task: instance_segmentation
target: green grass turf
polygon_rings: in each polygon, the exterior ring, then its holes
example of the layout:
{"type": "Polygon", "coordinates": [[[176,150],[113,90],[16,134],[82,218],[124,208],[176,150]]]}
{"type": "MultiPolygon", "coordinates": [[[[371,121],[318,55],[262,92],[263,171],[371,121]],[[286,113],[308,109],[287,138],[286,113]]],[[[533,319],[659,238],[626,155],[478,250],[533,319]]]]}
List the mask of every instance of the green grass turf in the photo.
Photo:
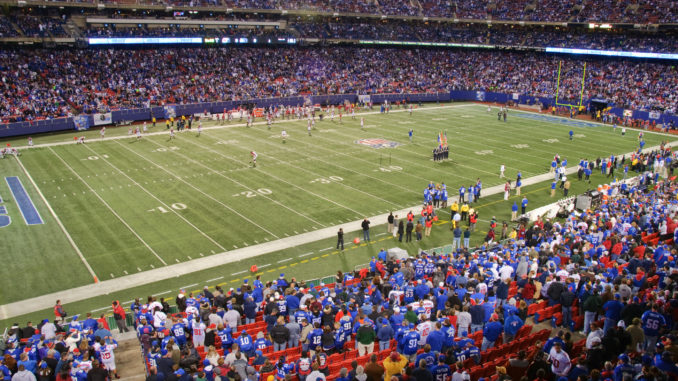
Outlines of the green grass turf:
{"type": "MultiPolygon", "coordinates": [[[[520,118],[511,113],[507,123],[499,122],[484,106],[462,105],[454,108],[417,110],[411,117],[407,112],[364,116],[366,129],[361,132],[359,121],[344,117],[343,124],[321,121],[310,138],[306,133],[306,121],[276,122],[270,132],[265,125],[208,129],[198,138],[195,131],[181,133],[171,142],[166,135],[96,142],[97,131],[86,132],[93,139],[85,146],[72,144],[27,150],[19,157],[99,278],[104,280],[280,238],[419,204],[423,187],[430,181],[447,183],[450,193],[480,177],[485,188],[504,182],[497,177],[499,165],[506,164],[506,175],[512,179],[520,169],[524,177],[545,173],[555,152],[575,166],[580,157],[627,153],[637,147],[637,131],[630,131],[623,137],[609,127],[578,128],[520,118]],[[438,131],[447,130],[452,160],[435,164],[429,159],[438,131]],[[396,148],[377,150],[354,142],[363,138],[383,138],[403,144],[396,148]],[[250,150],[259,152],[258,168],[250,169],[250,150]],[[291,137],[282,145],[279,135],[284,127],[291,137]],[[409,127],[415,129],[413,144],[406,139],[409,127]],[[576,138],[569,142],[567,133],[572,128],[576,138]]],[[[0,271],[1,304],[89,283],[93,280],[15,160],[10,158],[0,161],[0,173],[20,176],[46,224],[26,227],[3,180],[0,191],[14,223],[4,229],[11,259],[0,271]],[[28,287],[15,287],[18,280],[28,287]]],[[[271,263],[334,245],[333,239],[305,245],[251,260],[119,293],[116,297],[126,300],[132,295],[155,293],[223,276],[227,282],[231,273],[247,269],[253,263],[271,263]]],[[[345,254],[332,254],[291,267],[283,261],[290,273],[306,279],[365,263],[376,249],[373,245],[345,254]]],[[[508,216],[510,206],[498,195],[482,200],[491,204],[481,209],[481,218],[508,216]]],[[[548,203],[548,183],[524,188],[530,194],[531,208],[548,203]]],[[[34,136],[35,144],[70,141],[73,134],[34,136]]],[[[450,242],[449,234],[437,234],[415,247],[436,247],[450,242]]],[[[108,297],[75,303],[70,309],[105,307],[108,297]]],[[[647,146],[657,145],[665,136],[646,134],[647,146]]],[[[108,129],[107,136],[126,133],[126,128],[108,129]]],[[[586,187],[575,182],[571,193],[583,191],[586,187]]],[[[23,139],[14,139],[12,145],[22,144],[23,139]]],[[[159,125],[150,132],[164,130],[159,125]]]]}

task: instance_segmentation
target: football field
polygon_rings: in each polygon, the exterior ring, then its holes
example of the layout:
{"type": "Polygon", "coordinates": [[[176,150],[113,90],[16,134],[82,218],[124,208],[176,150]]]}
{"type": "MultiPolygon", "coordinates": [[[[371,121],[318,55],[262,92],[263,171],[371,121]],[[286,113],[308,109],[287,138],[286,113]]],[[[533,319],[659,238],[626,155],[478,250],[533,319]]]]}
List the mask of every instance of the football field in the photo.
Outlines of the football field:
{"type": "MultiPolygon", "coordinates": [[[[515,111],[510,111],[507,122],[497,121],[496,108],[489,114],[486,106],[471,104],[427,105],[411,114],[398,108],[388,114],[370,113],[358,114],[355,120],[345,116],[340,124],[338,119],[318,121],[310,137],[306,130],[306,120],[278,121],[269,129],[261,119],[250,129],[237,121],[224,125],[203,121],[203,133],[185,130],[172,140],[160,124],[140,139],[127,136],[127,128],[109,128],[105,139],[100,139],[98,130],[87,131],[87,144],[74,144],[73,133],[34,136],[35,148],[21,150],[21,155],[0,160],[0,213],[4,207],[10,223],[1,229],[5,265],[0,268],[0,305],[93,283],[121,278],[226,252],[268,243],[421,204],[424,187],[430,182],[445,183],[452,199],[461,184],[468,187],[480,177],[484,188],[504,183],[498,176],[500,164],[505,164],[507,177],[513,180],[520,170],[524,179],[547,172],[555,153],[568,160],[568,166],[576,166],[580,158],[590,159],[629,152],[638,148],[638,131],[629,129],[625,137],[611,127],[515,111]],[[433,163],[431,154],[439,132],[445,131],[450,148],[450,160],[433,163]],[[250,151],[258,152],[256,167],[252,165],[250,151]],[[290,135],[284,144],[280,137],[282,128],[290,135]],[[414,129],[413,141],[408,140],[408,129],[414,129]],[[567,133],[573,129],[575,138],[570,141],[567,133]],[[363,116],[365,128],[359,126],[363,116]]],[[[322,258],[304,268],[303,277],[314,278],[353,268],[351,263],[326,265],[322,258]]],[[[659,134],[645,133],[646,148],[674,138],[659,134]]],[[[26,142],[24,138],[2,141],[18,146],[26,142]]],[[[364,263],[370,259],[367,255],[355,262],[364,263]]],[[[347,230],[360,228],[351,224],[347,230]]]]}

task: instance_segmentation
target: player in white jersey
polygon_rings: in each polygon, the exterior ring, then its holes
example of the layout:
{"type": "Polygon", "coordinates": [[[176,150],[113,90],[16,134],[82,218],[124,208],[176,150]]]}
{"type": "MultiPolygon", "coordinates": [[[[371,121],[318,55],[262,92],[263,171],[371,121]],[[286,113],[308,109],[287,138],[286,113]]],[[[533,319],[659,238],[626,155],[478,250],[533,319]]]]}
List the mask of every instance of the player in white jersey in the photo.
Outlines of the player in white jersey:
{"type": "Polygon", "coordinates": [[[332,106],[330,115],[331,119],[331,122],[334,122],[335,111],[334,110],[334,106],[332,106]]]}
{"type": "Polygon", "coordinates": [[[145,120],[143,123],[143,131],[145,134],[148,130],[147,129],[147,123],[145,120]]]}
{"type": "Polygon", "coordinates": [[[106,369],[115,376],[116,379],[121,377],[117,374],[114,351],[118,345],[116,341],[109,337],[112,343],[108,344],[106,343],[105,339],[101,339],[100,344],[99,352],[102,363],[106,369]]]}
{"type": "Polygon", "coordinates": [[[200,318],[196,316],[196,320],[193,324],[192,329],[192,337],[193,343],[195,348],[203,346],[204,348],[205,334],[206,326],[203,322],[199,320],[200,318]]]}
{"type": "Polygon", "coordinates": [[[431,322],[422,314],[423,315],[419,318],[423,320],[422,322],[418,324],[416,329],[420,336],[419,345],[421,346],[425,345],[428,336],[431,331],[433,326],[431,322]]]}
{"type": "Polygon", "coordinates": [[[128,136],[134,135],[133,134],[133,128],[130,126],[128,129],[128,136]]]}
{"type": "Polygon", "coordinates": [[[242,109],[238,110],[240,111],[240,115],[239,116],[240,122],[242,121],[243,117],[243,111],[242,109]]]}
{"type": "Polygon", "coordinates": [[[102,129],[100,131],[100,135],[102,139],[105,137],[106,127],[102,127],[102,129]]]}
{"type": "Polygon", "coordinates": [[[364,118],[362,117],[361,116],[360,121],[361,130],[364,130],[364,118]]]}
{"type": "Polygon", "coordinates": [[[409,107],[409,115],[412,116],[413,108],[412,104],[410,104],[409,107]]]}
{"type": "Polygon", "coordinates": [[[248,113],[247,120],[247,125],[245,126],[250,127],[251,127],[252,121],[252,117],[251,113],[248,113]]]}
{"type": "Polygon", "coordinates": [[[312,129],[310,121],[309,122],[309,123],[307,127],[308,135],[311,136],[312,136],[312,129]]]}
{"type": "Polygon", "coordinates": [[[31,147],[33,146],[33,141],[32,137],[28,137],[28,146],[32,146],[31,147]]]}
{"type": "Polygon", "coordinates": [[[268,130],[271,130],[271,126],[272,120],[270,113],[267,117],[267,126],[268,130]]]}
{"type": "Polygon", "coordinates": [[[487,112],[490,113],[491,113],[491,108],[488,104],[487,112]]]}
{"type": "Polygon", "coordinates": [[[169,138],[170,140],[175,139],[175,133],[172,127],[170,130],[170,138],[169,138]]]}
{"type": "Polygon", "coordinates": [[[353,106],[351,109],[351,114],[353,121],[355,118],[355,109],[353,106]]]}
{"type": "Polygon", "coordinates": [[[505,176],[505,165],[503,164],[501,164],[500,169],[500,173],[499,177],[501,178],[504,178],[505,176]]]}
{"type": "Polygon", "coordinates": [[[566,377],[569,372],[571,368],[571,362],[568,354],[563,350],[560,342],[555,342],[549,354],[549,361],[551,364],[551,369],[554,374],[559,377],[566,377]]]}
{"type": "Polygon", "coordinates": [[[251,151],[250,153],[252,158],[251,161],[253,167],[256,167],[256,162],[258,155],[255,151],[251,151]]]}
{"type": "Polygon", "coordinates": [[[136,128],[136,135],[138,141],[141,137],[141,130],[138,128],[136,128]]]}
{"type": "Polygon", "coordinates": [[[85,137],[83,136],[79,137],[77,140],[77,144],[85,144],[85,137]]]}
{"type": "Polygon", "coordinates": [[[200,121],[198,121],[198,136],[200,136],[202,131],[202,122],[200,121]]]}
{"type": "Polygon", "coordinates": [[[283,129],[281,132],[282,142],[285,143],[286,143],[287,135],[288,137],[286,130],[283,129]]]}

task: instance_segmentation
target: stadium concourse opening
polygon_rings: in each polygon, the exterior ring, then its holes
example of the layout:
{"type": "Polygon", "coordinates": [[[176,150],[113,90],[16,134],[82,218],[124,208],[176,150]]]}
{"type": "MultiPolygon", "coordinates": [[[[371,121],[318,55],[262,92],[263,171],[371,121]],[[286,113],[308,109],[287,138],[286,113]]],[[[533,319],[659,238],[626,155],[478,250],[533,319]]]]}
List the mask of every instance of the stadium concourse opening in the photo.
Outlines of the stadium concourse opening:
{"type": "Polygon", "coordinates": [[[122,377],[155,380],[297,380],[301,381],[430,380],[668,380],[678,378],[676,260],[678,186],[675,181],[678,70],[678,14],[673,1],[559,3],[525,0],[484,4],[472,0],[288,1],[140,1],[132,5],[111,1],[34,3],[9,0],[0,16],[0,174],[0,232],[11,257],[0,269],[0,313],[7,328],[0,341],[3,380],[103,380],[122,377]],[[595,203],[548,218],[539,212],[556,201],[567,205],[573,196],[597,194],[595,203]],[[128,366],[129,348],[141,348],[144,368],[128,366]],[[409,254],[394,258],[386,248],[409,254]]]}

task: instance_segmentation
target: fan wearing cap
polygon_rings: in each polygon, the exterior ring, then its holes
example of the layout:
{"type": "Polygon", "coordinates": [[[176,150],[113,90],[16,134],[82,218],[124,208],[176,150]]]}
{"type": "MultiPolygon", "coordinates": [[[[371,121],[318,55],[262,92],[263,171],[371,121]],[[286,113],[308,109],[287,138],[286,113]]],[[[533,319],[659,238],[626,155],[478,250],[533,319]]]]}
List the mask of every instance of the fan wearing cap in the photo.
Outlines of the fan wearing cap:
{"type": "Polygon", "coordinates": [[[614,369],[613,373],[614,381],[623,381],[625,377],[629,377],[632,379],[634,379],[637,372],[635,367],[631,364],[629,356],[624,353],[618,356],[618,360],[619,359],[618,363],[614,369]]]}
{"type": "Polygon", "coordinates": [[[496,341],[503,332],[503,328],[502,324],[498,320],[498,316],[495,314],[493,314],[490,319],[490,320],[485,326],[483,330],[483,339],[481,348],[481,352],[493,347],[494,347],[496,341]]]}
{"type": "Polygon", "coordinates": [[[621,316],[621,312],[625,305],[621,303],[621,294],[615,294],[613,299],[608,301],[603,305],[603,309],[605,312],[605,321],[603,330],[605,334],[612,328],[616,325],[619,320],[621,316]]]}

